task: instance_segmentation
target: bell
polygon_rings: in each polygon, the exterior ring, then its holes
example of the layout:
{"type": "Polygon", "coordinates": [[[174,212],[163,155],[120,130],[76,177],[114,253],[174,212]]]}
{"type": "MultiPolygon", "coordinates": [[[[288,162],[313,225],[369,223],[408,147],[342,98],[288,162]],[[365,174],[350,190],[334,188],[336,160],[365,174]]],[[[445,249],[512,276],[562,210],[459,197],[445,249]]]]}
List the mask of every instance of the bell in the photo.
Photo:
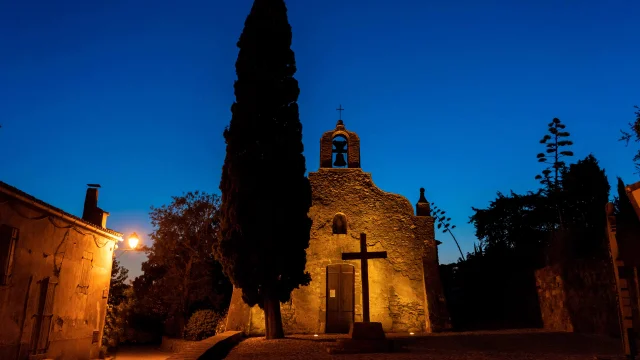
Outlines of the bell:
{"type": "Polygon", "coordinates": [[[347,165],[344,158],[344,154],[340,153],[336,154],[336,160],[333,165],[337,167],[343,167],[347,165]]]}

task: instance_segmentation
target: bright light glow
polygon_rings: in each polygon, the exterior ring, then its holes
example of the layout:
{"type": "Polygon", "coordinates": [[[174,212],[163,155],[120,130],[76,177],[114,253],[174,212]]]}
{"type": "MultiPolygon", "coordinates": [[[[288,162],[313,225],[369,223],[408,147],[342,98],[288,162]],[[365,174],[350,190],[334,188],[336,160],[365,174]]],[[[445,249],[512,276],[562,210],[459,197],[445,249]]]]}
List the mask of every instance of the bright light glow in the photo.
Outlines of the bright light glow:
{"type": "Polygon", "coordinates": [[[139,238],[137,234],[135,232],[129,237],[128,241],[130,249],[135,249],[137,246],[139,242],[139,238]]]}
{"type": "Polygon", "coordinates": [[[409,335],[414,335],[414,332],[410,332],[409,335]]]}
{"type": "Polygon", "coordinates": [[[318,334],[315,334],[312,336],[317,337],[318,337],[318,334]]]}

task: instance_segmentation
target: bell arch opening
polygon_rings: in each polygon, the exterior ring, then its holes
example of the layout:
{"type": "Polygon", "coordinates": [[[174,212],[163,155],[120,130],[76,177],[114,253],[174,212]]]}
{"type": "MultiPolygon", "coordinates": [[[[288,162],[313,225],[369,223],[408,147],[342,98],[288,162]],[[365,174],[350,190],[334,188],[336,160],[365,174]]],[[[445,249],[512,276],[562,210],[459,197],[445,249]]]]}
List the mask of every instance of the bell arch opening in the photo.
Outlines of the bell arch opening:
{"type": "Polygon", "coordinates": [[[332,161],[331,163],[334,168],[344,168],[348,167],[348,154],[349,150],[347,137],[341,134],[338,134],[333,137],[332,142],[332,161]]]}

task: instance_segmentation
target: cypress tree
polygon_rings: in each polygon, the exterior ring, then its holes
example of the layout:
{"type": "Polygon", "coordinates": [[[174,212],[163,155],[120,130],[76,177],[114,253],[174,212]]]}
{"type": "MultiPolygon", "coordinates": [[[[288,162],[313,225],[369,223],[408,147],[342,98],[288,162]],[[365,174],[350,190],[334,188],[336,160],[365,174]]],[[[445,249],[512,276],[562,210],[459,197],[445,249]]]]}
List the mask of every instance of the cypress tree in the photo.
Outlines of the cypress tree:
{"type": "Polygon", "coordinates": [[[289,301],[292,290],[302,285],[308,285],[311,279],[309,273],[305,272],[306,256],[305,250],[309,245],[311,221],[307,214],[311,204],[311,190],[309,181],[305,176],[305,159],[303,155],[302,131],[297,102],[299,91],[297,80],[293,77],[296,71],[294,53],[291,49],[292,34],[284,0],[255,0],[237,45],[239,50],[236,66],[237,79],[234,85],[236,100],[231,108],[232,116],[229,126],[225,130],[226,154],[220,186],[221,193],[220,231],[213,248],[217,258],[222,264],[225,272],[235,286],[242,289],[243,299],[250,306],[258,304],[265,312],[266,339],[280,338],[284,336],[279,303],[289,301]]]}

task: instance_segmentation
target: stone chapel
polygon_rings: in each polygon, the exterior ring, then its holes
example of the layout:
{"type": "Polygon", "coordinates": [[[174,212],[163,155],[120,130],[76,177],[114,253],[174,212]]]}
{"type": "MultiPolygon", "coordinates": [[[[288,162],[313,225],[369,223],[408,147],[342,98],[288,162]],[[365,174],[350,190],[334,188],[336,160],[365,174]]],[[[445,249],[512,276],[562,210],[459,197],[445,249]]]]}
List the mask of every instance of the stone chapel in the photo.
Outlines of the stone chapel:
{"type": "MultiPolygon", "coordinates": [[[[373,183],[371,174],[361,170],[360,151],[360,140],[357,134],[346,129],[342,120],[338,120],[336,128],[323,134],[320,143],[320,169],[308,175],[312,189],[312,206],[308,213],[313,222],[307,252],[306,270],[312,275],[311,283],[293,291],[290,303],[280,304],[285,333],[347,333],[352,322],[362,321],[363,312],[362,287],[360,260],[342,260],[342,254],[360,250],[360,235],[366,233],[366,248],[368,252],[386,251],[387,257],[368,260],[368,271],[370,318],[372,322],[381,322],[385,332],[400,332],[427,333],[450,329],[451,326],[439,274],[437,244],[434,235],[434,220],[430,215],[430,206],[421,188],[415,212],[410,202],[403,196],[382,191],[373,183]]],[[[264,335],[264,312],[257,306],[250,308],[241,300],[241,289],[234,289],[227,319],[226,330],[239,330],[251,335],[264,335]]]]}

